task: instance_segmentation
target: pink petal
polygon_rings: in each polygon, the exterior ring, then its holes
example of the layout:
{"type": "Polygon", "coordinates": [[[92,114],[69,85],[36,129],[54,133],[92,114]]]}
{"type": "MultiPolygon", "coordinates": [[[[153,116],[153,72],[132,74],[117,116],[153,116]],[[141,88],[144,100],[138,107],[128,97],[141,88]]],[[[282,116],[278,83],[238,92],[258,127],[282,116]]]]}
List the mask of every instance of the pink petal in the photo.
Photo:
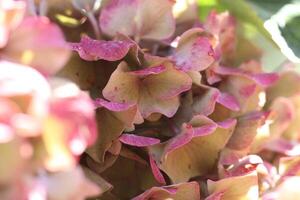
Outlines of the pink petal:
{"type": "Polygon", "coordinates": [[[111,0],[107,5],[102,8],[100,16],[100,26],[102,31],[106,34],[113,37],[118,33],[121,33],[129,36],[133,36],[137,39],[145,38],[148,39],[165,39],[171,36],[175,29],[175,21],[172,15],[172,6],[174,2],[169,0],[142,0],[144,1],[136,0],[111,0]]]}
{"type": "Polygon", "coordinates": [[[109,110],[111,111],[118,112],[127,110],[135,104],[124,103],[110,102],[105,100],[101,98],[97,98],[94,102],[95,106],[100,107],[104,107],[109,110]]]}
{"type": "Polygon", "coordinates": [[[208,135],[214,132],[218,126],[216,125],[218,124],[207,124],[209,125],[205,125],[200,127],[196,127],[192,130],[194,130],[194,132],[193,136],[196,137],[208,135]]]}
{"type": "Polygon", "coordinates": [[[261,112],[258,111],[254,112],[248,113],[238,118],[238,122],[232,136],[228,142],[226,146],[232,149],[236,150],[240,150],[240,151],[248,148],[253,142],[257,133],[257,129],[262,126],[265,122],[267,116],[268,116],[269,112],[261,112]]]}
{"type": "Polygon", "coordinates": [[[177,67],[182,70],[187,71],[193,70],[197,71],[201,71],[209,67],[209,65],[213,63],[214,59],[214,52],[212,48],[212,45],[208,37],[203,36],[203,30],[199,28],[195,28],[187,31],[182,35],[178,43],[178,45],[173,56],[172,57],[175,62],[177,67]]]}
{"type": "Polygon", "coordinates": [[[81,39],[80,43],[72,43],[70,44],[72,49],[73,50],[78,52],[81,58],[88,61],[103,60],[112,61],[116,61],[121,59],[124,58],[130,49],[135,44],[129,41],[114,41],[94,40],[92,39],[87,36],[83,36],[81,39]]]}
{"type": "Polygon", "coordinates": [[[232,110],[234,111],[238,111],[240,110],[240,106],[239,103],[236,98],[232,95],[228,93],[224,93],[226,92],[222,93],[218,96],[217,101],[219,103],[227,108],[232,110]]]}
{"type": "Polygon", "coordinates": [[[138,136],[133,134],[122,134],[119,139],[122,143],[133,146],[140,147],[145,147],[154,145],[160,143],[160,140],[155,138],[146,137],[142,136],[138,136]]]}
{"type": "Polygon", "coordinates": [[[13,129],[9,126],[5,124],[1,123],[0,124],[0,144],[2,143],[6,143],[10,141],[14,138],[14,133],[13,129]]]}
{"type": "Polygon", "coordinates": [[[229,119],[219,122],[217,122],[217,123],[220,128],[227,129],[234,126],[237,122],[237,120],[235,119],[229,119]]]}
{"type": "Polygon", "coordinates": [[[192,105],[193,111],[195,114],[208,116],[208,115],[212,114],[215,108],[216,102],[219,97],[220,93],[218,89],[211,87],[204,86],[200,88],[199,87],[199,92],[195,91],[193,97],[193,103],[192,105]]]}
{"type": "Polygon", "coordinates": [[[166,71],[166,67],[161,65],[162,66],[158,66],[150,67],[140,70],[127,72],[129,73],[129,74],[141,76],[145,76],[153,74],[159,74],[165,71],[166,71]]]}
{"type": "Polygon", "coordinates": [[[60,28],[57,24],[53,23],[46,17],[26,17],[18,27],[11,33],[9,42],[1,53],[1,57],[10,60],[27,65],[35,68],[44,74],[49,75],[53,74],[57,72],[66,64],[69,59],[71,52],[66,41],[65,41],[63,33],[60,28]]]}
{"type": "Polygon", "coordinates": [[[222,200],[222,196],[224,196],[225,192],[226,191],[219,191],[221,192],[217,192],[210,195],[206,198],[204,199],[207,200],[222,200]]]}
{"type": "Polygon", "coordinates": [[[241,176],[246,174],[252,171],[256,170],[256,167],[261,164],[263,164],[263,161],[259,156],[255,155],[249,155],[241,159],[239,159],[237,163],[230,163],[234,165],[224,173],[226,173],[226,177],[241,176]]]}
{"type": "Polygon", "coordinates": [[[131,200],[140,200],[159,199],[176,199],[180,200],[184,198],[184,199],[193,200],[198,200],[200,199],[200,195],[199,186],[197,182],[186,182],[188,183],[183,183],[172,185],[160,187],[153,187],[136,197],[131,200]]]}
{"type": "Polygon", "coordinates": [[[300,154],[300,144],[296,142],[285,140],[287,139],[278,138],[280,139],[277,139],[267,143],[264,147],[264,148],[269,150],[272,151],[284,154],[284,155],[293,156],[299,156],[300,154]]]}
{"type": "Polygon", "coordinates": [[[278,74],[274,73],[261,73],[263,74],[258,74],[252,75],[252,77],[255,81],[261,85],[266,87],[269,86],[273,85],[279,78],[278,74]]]}
{"type": "Polygon", "coordinates": [[[279,76],[275,73],[267,73],[253,74],[247,71],[241,69],[235,68],[226,67],[218,66],[214,68],[214,70],[215,72],[221,75],[228,75],[243,76],[250,79],[254,81],[258,84],[262,86],[267,87],[273,84],[278,80],[279,76]]]}
{"type": "Polygon", "coordinates": [[[160,183],[164,185],[166,185],[165,179],[164,178],[154,159],[153,160],[153,155],[152,157],[150,153],[149,156],[149,157],[151,169],[154,176],[156,180],[160,183]]]}
{"type": "Polygon", "coordinates": [[[26,3],[22,1],[6,0],[0,2],[1,21],[0,28],[0,36],[1,34],[0,41],[0,48],[2,48],[6,45],[9,38],[9,32],[13,31],[21,22],[24,16],[26,8],[26,3]]]}
{"type": "Polygon", "coordinates": [[[186,125],[182,125],[185,127],[185,131],[181,134],[180,134],[172,139],[165,149],[166,154],[168,154],[181,147],[188,143],[192,140],[194,132],[192,126],[188,124],[184,124],[186,125]]]}

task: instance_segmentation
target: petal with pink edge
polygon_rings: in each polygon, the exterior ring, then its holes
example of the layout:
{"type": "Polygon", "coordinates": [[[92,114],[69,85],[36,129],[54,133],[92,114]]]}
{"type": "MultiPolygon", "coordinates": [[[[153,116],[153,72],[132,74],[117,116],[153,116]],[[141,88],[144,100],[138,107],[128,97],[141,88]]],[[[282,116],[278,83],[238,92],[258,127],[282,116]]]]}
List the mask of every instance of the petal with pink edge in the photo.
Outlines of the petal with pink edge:
{"type": "Polygon", "coordinates": [[[122,134],[119,138],[120,141],[124,144],[131,145],[129,146],[144,147],[150,146],[160,143],[160,141],[159,139],[147,137],[135,135],[133,134],[122,134]]]}
{"type": "Polygon", "coordinates": [[[139,96],[139,78],[136,76],[129,73],[128,74],[129,68],[125,62],[122,62],[112,74],[107,84],[103,90],[102,92],[104,97],[109,100],[115,102],[122,103],[126,103],[133,104],[137,103],[139,96]]]}
{"type": "Polygon", "coordinates": [[[185,199],[194,200],[198,200],[200,199],[200,195],[199,186],[197,182],[190,182],[186,183],[183,183],[161,187],[153,187],[136,197],[131,200],[138,200],[157,199],[166,199],[181,200],[185,199]]]}
{"type": "Polygon", "coordinates": [[[213,63],[214,59],[214,53],[210,39],[207,35],[206,37],[203,29],[198,28],[194,28],[183,33],[179,41],[178,40],[178,45],[172,57],[176,64],[176,67],[182,70],[187,71],[202,71],[209,67],[213,63]]]}
{"type": "Polygon", "coordinates": [[[224,200],[241,199],[250,200],[255,200],[259,199],[258,183],[258,179],[257,174],[255,171],[248,174],[241,176],[230,177],[228,178],[222,179],[218,181],[212,181],[208,180],[208,190],[210,195],[217,193],[222,192],[223,194],[221,199],[224,200]]]}
{"type": "Polygon", "coordinates": [[[70,43],[71,49],[78,52],[79,56],[83,59],[88,61],[103,60],[112,61],[116,61],[121,59],[124,58],[129,51],[131,47],[135,45],[135,44],[128,41],[112,41],[96,40],[92,39],[87,36],[83,36],[81,39],[80,43],[70,43]]]}
{"type": "Polygon", "coordinates": [[[220,151],[225,146],[231,135],[237,121],[231,120],[226,128],[218,125],[209,119],[203,116],[196,116],[190,123],[192,124],[188,126],[188,129],[191,125],[192,131],[183,131],[187,129],[183,129],[182,133],[167,142],[165,147],[159,146],[154,146],[150,147],[150,152],[154,153],[154,157],[158,164],[159,168],[165,172],[171,179],[175,183],[185,181],[195,176],[199,176],[211,173],[215,166],[216,166],[220,151]],[[207,135],[203,132],[191,136],[191,132],[193,134],[201,127],[207,131],[207,135]],[[211,124],[210,128],[206,127],[211,124]],[[177,162],[179,158],[181,162],[177,162]]]}

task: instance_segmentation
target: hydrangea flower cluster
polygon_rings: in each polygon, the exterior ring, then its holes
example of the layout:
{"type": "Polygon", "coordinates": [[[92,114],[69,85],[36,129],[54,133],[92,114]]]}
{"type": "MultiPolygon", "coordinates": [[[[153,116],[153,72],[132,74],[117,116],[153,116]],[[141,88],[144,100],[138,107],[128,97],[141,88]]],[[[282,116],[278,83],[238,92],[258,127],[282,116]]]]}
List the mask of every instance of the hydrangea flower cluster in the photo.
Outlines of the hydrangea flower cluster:
{"type": "Polygon", "coordinates": [[[202,24],[198,19],[197,6],[193,0],[110,0],[26,1],[0,0],[0,153],[2,161],[0,167],[0,199],[22,199],[79,200],[91,197],[103,200],[125,199],[142,200],[152,199],[201,200],[235,200],[244,199],[255,200],[292,199],[300,193],[295,186],[300,183],[299,115],[300,89],[297,85],[300,75],[287,67],[279,73],[265,73],[259,61],[261,52],[238,31],[238,22],[228,12],[220,13],[212,11],[202,24]]]}

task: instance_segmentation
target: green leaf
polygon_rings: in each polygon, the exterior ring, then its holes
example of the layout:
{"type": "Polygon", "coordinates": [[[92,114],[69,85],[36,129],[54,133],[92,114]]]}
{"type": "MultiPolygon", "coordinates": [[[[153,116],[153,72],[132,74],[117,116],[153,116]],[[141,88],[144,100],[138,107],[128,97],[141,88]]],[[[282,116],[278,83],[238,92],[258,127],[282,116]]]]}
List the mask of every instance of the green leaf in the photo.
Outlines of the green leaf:
{"type": "Polygon", "coordinates": [[[251,4],[256,12],[257,12],[258,16],[265,20],[269,19],[269,18],[280,10],[283,6],[292,2],[291,0],[253,0],[246,0],[247,2],[251,4]]]}

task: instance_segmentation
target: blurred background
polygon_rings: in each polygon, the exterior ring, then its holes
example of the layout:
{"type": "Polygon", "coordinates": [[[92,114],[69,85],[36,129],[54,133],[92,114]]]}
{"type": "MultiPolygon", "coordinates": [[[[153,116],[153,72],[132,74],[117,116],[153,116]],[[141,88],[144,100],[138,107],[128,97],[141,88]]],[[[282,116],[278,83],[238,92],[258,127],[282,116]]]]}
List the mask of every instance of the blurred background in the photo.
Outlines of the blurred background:
{"type": "Polygon", "coordinates": [[[205,19],[211,10],[222,11],[228,10],[237,18],[239,25],[239,31],[244,33],[245,37],[251,41],[256,45],[263,50],[262,59],[262,63],[267,71],[272,71],[277,70],[285,64],[295,66],[298,72],[300,69],[300,0],[197,0],[201,20],[205,20],[205,19]]]}

